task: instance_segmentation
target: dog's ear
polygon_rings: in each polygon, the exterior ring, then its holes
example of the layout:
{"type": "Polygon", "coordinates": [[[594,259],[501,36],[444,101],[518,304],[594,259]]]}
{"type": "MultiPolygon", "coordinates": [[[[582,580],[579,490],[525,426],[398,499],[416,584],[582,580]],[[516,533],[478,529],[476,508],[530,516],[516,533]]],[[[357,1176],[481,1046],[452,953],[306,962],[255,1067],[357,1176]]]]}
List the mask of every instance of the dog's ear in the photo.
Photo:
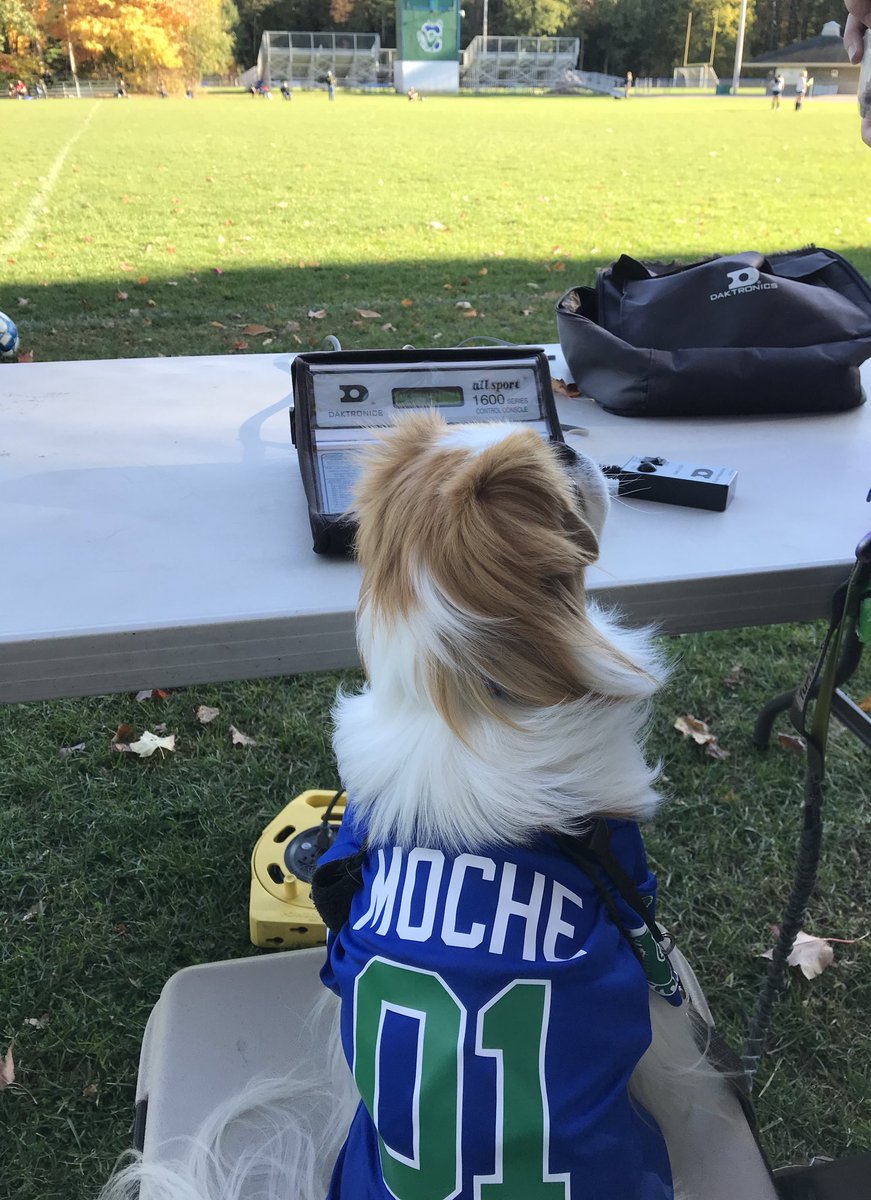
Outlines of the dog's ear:
{"type": "MultiPolygon", "coordinates": [[[[588,696],[622,700],[651,692],[655,685],[652,679],[598,630],[585,611],[584,569],[598,557],[598,539],[583,515],[573,482],[552,451],[533,430],[518,431],[460,461],[441,487],[441,533],[427,549],[427,570],[452,607],[479,618],[469,622],[461,660],[453,665],[469,686],[467,663],[497,687],[495,698],[489,687],[484,695],[475,687],[475,702],[499,711],[498,693],[532,707],[545,707],[588,696]]],[[[446,665],[441,661],[435,671],[440,679],[437,691],[447,695],[446,665]]]]}

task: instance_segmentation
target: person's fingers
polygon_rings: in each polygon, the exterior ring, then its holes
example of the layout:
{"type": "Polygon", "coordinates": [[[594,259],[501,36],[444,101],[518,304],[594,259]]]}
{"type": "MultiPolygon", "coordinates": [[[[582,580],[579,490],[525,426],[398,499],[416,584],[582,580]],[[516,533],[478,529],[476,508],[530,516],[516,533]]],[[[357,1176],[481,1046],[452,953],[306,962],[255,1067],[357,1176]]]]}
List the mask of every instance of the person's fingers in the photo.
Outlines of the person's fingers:
{"type": "MultiPolygon", "coordinates": [[[[862,59],[864,51],[864,40],[865,26],[856,14],[851,11],[846,19],[843,41],[851,63],[858,64],[862,59]]],[[[871,19],[871,13],[867,14],[871,19]]]]}

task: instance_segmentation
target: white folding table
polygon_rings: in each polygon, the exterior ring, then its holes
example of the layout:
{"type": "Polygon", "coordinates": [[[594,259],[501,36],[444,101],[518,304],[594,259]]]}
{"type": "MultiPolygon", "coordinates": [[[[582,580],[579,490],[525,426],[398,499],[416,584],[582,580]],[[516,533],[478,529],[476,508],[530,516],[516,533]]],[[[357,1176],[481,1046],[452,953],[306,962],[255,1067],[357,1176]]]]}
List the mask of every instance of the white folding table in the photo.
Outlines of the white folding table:
{"type": "MultiPolygon", "coordinates": [[[[18,701],[287,674],[355,665],[357,659],[352,629],[360,576],[354,563],[320,558],[312,552],[304,494],[289,431],[290,354],[264,354],[14,365],[0,371],[0,701],[18,701]]],[[[622,499],[616,506],[604,539],[602,561],[588,573],[589,586],[600,598],[618,603],[632,619],[676,632],[812,619],[826,614],[832,591],[845,578],[855,545],[871,524],[871,405],[832,416],[642,420],[613,417],[591,402],[557,397],[562,421],[588,429],[581,448],[602,462],[622,463],[637,453],[738,469],[737,493],[725,514],[622,499]]],[[[548,346],[555,378],[571,379],[557,346],[548,346]]]]}

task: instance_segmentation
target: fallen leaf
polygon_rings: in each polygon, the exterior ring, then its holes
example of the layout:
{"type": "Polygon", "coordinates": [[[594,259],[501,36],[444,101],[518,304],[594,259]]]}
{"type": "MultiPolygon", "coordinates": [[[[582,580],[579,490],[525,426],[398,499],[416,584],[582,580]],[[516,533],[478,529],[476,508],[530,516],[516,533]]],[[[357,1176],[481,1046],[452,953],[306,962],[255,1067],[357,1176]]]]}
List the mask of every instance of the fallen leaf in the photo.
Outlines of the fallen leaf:
{"type": "Polygon", "coordinates": [[[120,270],[127,272],[132,271],[134,268],[133,264],[125,261],[120,264],[120,270]]]}
{"type": "Polygon", "coordinates": [[[146,307],[157,308],[157,302],[149,297],[146,301],[146,307]]]}
{"type": "Polygon", "coordinates": [[[564,262],[560,260],[555,262],[550,265],[549,269],[554,272],[560,272],[565,271],[566,267],[564,262]]]}
{"type": "Polygon", "coordinates": [[[220,276],[225,273],[223,269],[219,267],[212,268],[213,273],[220,276]]]}
{"type": "Polygon", "coordinates": [[[407,308],[412,307],[414,302],[409,298],[405,298],[401,300],[401,306],[407,308]]]}
{"type": "Polygon", "coordinates": [[[215,320],[215,321],[210,322],[211,326],[216,328],[223,329],[227,327],[224,324],[220,322],[215,320]]]}
{"type": "Polygon", "coordinates": [[[552,378],[552,384],[553,390],[558,394],[571,398],[577,398],[580,394],[579,390],[574,382],[567,382],[560,378],[552,378]]]}
{"type": "Polygon", "coordinates": [[[466,318],[473,318],[478,317],[479,314],[477,310],[473,308],[470,308],[463,311],[462,315],[466,318]]]}
{"type": "Polygon", "coordinates": [[[83,1089],[82,1094],[83,1098],[90,1099],[95,1099],[98,1094],[98,1090],[97,1086],[93,1084],[89,1084],[83,1089]]]}
{"type": "Polygon", "coordinates": [[[234,343],[232,347],[232,352],[241,352],[246,350],[249,348],[249,344],[243,340],[239,340],[234,343]]]}
{"type": "Polygon", "coordinates": [[[85,751],[86,747],[86,743],[79,743],[69,747],[61,747],[58,751],[58,757],[62,760],[77,752],[85,751]]]}
{"type": "Polygon", "coordinates": [[[489,274],[489,270],[486,266],[481,268],[477,273],[481,276],[485,276],[489,274]]]}
{"type": "Polygon", "coordinates": [[[121,921],[113,926],[113,933],[117,936],[126,936],[128,932],[128,928],[126,924],[121,921]]]}
{"type": "Polygon", "coordinates": [[[137,278],[137,286],[146,286],[149,282],[149,277],[144,275],[137,278]]]}
{"type": "Polygon", "coordinates": [[[14,1042],[8,1047],[3,1060],[0,1063],[0,1092],[15,1083],[15,1072],[14,1061],[12,1051],[14,1042]]]}
{"type": "Polygon", "coordinates": [[[20,297],[18,299],[18,305],[24,307],[29,305],[30,301],[28,298],[20,297]]]}
{"type": "Polygon", "coordinates": [[[118,291],[115,296],[116,301],[125,301],[129,299],[129,294],[122,291],[118,291]]]}
{"type": "Polygon", "coordinates": [[[461,309],[467,310],[473,308],[472,303],[464,300],[455,302],[455,306],[461,309]]]}
{"type": "Polygon", "coordinates": [[[231,725],[229,728],[232,744],[240,746],[257,746],[256,740],[241,732],[234,726],[231,725]]]}
{"type": "Polygon", "coordinates": [[[869,693],[861,702],[860,700],[858,707],[864,712],[871,713],[871,693],[869,693]]]}
{"type": "Polygon", "coordinates": [[[174,751],[176,739],[174,734],[167,737],[159,737],[146,730],[138,740],[129,744],[129,751],[143,758],[149,757],[157,750],[174,751]]]}
{"type": "Polygon", "coordinates": [[[118,726],[112,740],[112,746],[120,744],[127,745],[135,733],[133,726],[127,723],[123,723],[118,726]]]}
{"type": "Polygon", "coordinates": [[[804,738],[799,736],[781,732],[776,735],[779,743],[783,748],[800,755],[805,754],[807,749],[807,744],[804,738]]]}
{"type": "Polygon", "coordinates": [[[168,690],[157,688],[152,689],[146,689],[138,692],[135,696],[135,699],[138,703],[148,699],[166,699],[171,694],[168,690]]]}
{"type": "Polygon", "coordinates": [[[389,332],[396,332],[396,327],[388,322],[381,326],[382,331],[389,332]]]}
{"type": "Polygon", "coordinates": [[[301,328],[300,323],[294,320],[287,320],[285,327],[286,332],[298,332],[301,328]]]}
{"type": "Polygon", "coordinates": [[[308,310],[308,318],[319,320],[324,319],[327,315],[327,309],[320,309],[318,310],[308,310]]]}
{"type": "Polygon", "coordinates": [[[371,309],[357,309],[357,311],[361,317],[368,319],[380,319],[381,314],[371,309]]]}
{"type": "Polygon", "coordinates": [[[428,222],[428,226],[432,229],[436,231],[446,231],[446,226],[442,223],[433,219],[433,221],[428,222]]]}
{"type": "Polygon", "coordinates": [[[736,664],[722,680],[723,685],[730,688],[736,687],[743,683],[746,679],[747,673],[744,667],[740,664],[736,664]]]}
{"type": "Polygon", "coordinates": [[[685,736],[689,736],[698,744],[703,746],[706,755],[715,759],[725,759],[729,753],[719,746],[716,735],[714,735],[706,724],[687,713],[676,720],[673,727],[685,736]]]}
{"type": "Polygon", "coordinates": [[[47,1023],[47,1018],[35,1018],[32,1017],[23,1019],[23,1023],[37,1029],[44,1029],[47,1023]]]}
{"type": "MultiPolygon", "coordinates": [[[[830,939],[815,937],[800,930],[787,960],[788,965],[799,968],[808,980],[815,978],[834,962],[834,951],[829,943],[830,939]]],[[[760,956],[770,960],[773,956],[773,950],[769,949],[760,956]]],[[[775,925],[772,932],[779,933],[778,929],[775,925]]]]}
{"type": "Polygon", "coordinates": [[[31,363],[34,361],[34,351],[28,351],[18,355],[18,364],[31,363]]]}
{"type": "Polygon", "coordinates": [[[218,708],[204,705],[200,705],[197,709],[196,716],[198,721],[203,724],[207,724],[213,721],[219,715],[220,711],[218,708]]]}
{"type": "Polygon", "coordinates": [[[275,332],[274,329],[258,324],[247,324],[242,329],[243,334],[251,336],[260,336],[267,333],[271,333],[275,332]]]}
{"type": "Polygon", "coordinates": [[[168,244],[165,248],[168,253],[172,254],[176,254],[176,246],[174,245],[168,244]]]}
{"type": "Polygon", "coordinates": [[[45,901],[39,900],[26,911],[22,916],[21,921],[28,922],[34,919],[34,917],[40,917],[44,915],[45,909],[45,901]]]}

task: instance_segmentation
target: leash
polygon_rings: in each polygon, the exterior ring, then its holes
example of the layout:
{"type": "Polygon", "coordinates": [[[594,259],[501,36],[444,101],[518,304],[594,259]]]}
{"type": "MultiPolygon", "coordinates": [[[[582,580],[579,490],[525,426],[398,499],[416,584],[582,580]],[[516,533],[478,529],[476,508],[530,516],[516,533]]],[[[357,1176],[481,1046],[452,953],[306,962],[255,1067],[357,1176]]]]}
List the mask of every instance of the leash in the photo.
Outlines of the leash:
{"type": "Polygon", "coordinates": [[[848,628],[855,629],[861,641],[871,642],[871,536],[870,532],[857,546],[855,563],[845,585],[836,593],[829,625],[818,659],[794,697],[789,714],[795,729],[807,742],[807,765],[805,779],[802,827],[793,882],[769,966],[746,1037],[742,1058],[747,1087],[751,1088],[766,1046],[766,1038],[774,1006],[785,986],[787,961],[800,928],[816,881],[822,846],[822,808],[824,800],[823,784],[828,733],[843,639],[848,628]],[[809,704],[815,699],[812,720],[808,721],[809,704]]]}

